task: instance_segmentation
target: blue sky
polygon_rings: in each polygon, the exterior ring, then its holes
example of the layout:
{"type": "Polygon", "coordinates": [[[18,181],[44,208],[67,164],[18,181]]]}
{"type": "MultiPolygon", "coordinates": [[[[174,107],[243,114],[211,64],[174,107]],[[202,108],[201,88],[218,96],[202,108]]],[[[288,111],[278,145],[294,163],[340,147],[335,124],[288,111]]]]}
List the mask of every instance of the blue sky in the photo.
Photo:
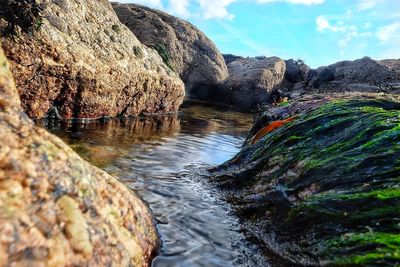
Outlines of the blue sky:
{"type": "Polygon", "coordinates": [[[326,65],[342,60],[349,60],[369,56],[375,59],[392,58],[400,58],[400,0],[126,0],[118,2],[127,2],[138,3],[163,10],[189,21],[205,33],[210,39],[214,41],[222,53],[230,53],[243,56],[276,56],[286,59],[290,58],[303,59],[309,66],[316,67],[326,65]]]}

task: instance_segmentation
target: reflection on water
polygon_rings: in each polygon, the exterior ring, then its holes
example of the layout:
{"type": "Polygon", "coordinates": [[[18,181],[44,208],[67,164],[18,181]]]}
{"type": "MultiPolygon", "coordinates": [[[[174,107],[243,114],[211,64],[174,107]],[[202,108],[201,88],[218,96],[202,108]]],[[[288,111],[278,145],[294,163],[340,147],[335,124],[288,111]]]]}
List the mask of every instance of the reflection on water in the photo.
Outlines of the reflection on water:
{"type": "Polygon", "coordinates": [[[239,221],[231,213],[227,204],[219,199],[217,191],[207,184],[206,179],[202,179],[202,168],[208,165],[220,164],[234,155],[239,149],[252,122],[251,116],[233,112],[224,112],[217,109],[199,105],[191,105],[183,108],[179,115],[131,120],[111,120],[104,122],[48,124],[47,128],[68,143],[84,158],[115,176],[132,188],[148,203],[156,218],[163,245],[159,256],[154,259],[153,266],[267,266],[255,247],[247,242],[240,232],[239,221]]]}

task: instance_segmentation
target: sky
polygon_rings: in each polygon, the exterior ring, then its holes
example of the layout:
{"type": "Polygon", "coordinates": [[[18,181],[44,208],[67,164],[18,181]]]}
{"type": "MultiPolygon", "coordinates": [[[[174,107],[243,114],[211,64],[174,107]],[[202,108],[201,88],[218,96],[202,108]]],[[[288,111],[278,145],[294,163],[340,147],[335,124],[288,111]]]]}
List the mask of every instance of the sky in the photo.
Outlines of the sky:
{"type": "Polygon", "coordinates": [[[312,67],[324,66],[343,60],[352,60],[366,56],[376,59],[395,58],[400,58],[400,0],[113,0],[118,2],[137,3],[162,10],[189,21],[206,34],[217,46],[222,53],[229,53],[242,56],[277,56],[284,59],[301,59],[312,67]]]}

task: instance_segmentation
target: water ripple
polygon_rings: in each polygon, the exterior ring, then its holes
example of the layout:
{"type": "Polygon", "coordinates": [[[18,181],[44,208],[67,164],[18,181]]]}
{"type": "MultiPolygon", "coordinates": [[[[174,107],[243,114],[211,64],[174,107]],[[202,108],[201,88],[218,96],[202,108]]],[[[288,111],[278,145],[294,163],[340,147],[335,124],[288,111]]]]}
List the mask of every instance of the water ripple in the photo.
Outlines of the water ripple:
{"type": "Polygon", "coordinates": [[[183,109],[179,117],[163,117],[155,119],[128,120],[124,121],[112,120],[105,123],[95,122],[83,125],[76,124],[64,125],[53,124],[47,125],[52,132],[59,135],[86,159],[117,177],[133,189],[146,201],[156,217],[158,230],[163,244],[160,253],[154,260],[152,266],[156,267],[171,266],[268,266],[257,247],[247,241],[241,232],[240,222],[232,213],[227,204],[220,199],[218,192],[203,178],[205,166],[221,164],[237,153],[251,124],[251,119],[249,115],[231,112],[222,112],[216,109],[202,106],[191,106],[183,109]]]}

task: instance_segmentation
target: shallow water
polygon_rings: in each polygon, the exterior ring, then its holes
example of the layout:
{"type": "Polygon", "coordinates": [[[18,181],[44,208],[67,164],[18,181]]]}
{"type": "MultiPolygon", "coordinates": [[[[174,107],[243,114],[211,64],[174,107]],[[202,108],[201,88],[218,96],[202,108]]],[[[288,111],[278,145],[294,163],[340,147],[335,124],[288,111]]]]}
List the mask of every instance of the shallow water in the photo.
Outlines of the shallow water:
{"type": "Polygon", "coordinates": [[[84,158],[115,176],[137,192],[148,204],[155,216],[162,243],[160,254],[154,260],[151,266],[267,266],[257,247],[246,240],[241,232],[239,220],[233,215],[226,203],[219,198],[218,192],[202,176],[202,170],[208,166],[222,163],[237,153],[252,122],[251,115],[224,111],[217,108],[196,104],[181,108],[180,115],[155,118],[120,120],[109,120],[105,122],[94,121],[89,123],[48,123],[46,127],[65,141],[84,158]]]}

